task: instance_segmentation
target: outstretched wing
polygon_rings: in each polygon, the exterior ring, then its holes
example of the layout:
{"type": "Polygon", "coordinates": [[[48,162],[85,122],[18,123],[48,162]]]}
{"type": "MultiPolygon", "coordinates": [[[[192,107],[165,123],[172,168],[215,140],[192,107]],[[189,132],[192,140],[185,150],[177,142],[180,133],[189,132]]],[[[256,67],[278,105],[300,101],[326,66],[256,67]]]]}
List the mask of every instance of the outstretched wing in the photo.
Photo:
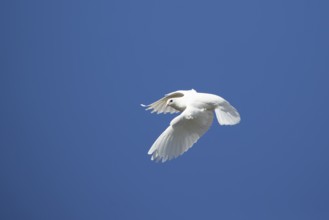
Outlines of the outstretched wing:
{"type": "Polygon", "coordinates": [[[160,161],[164,162],[171,159],[175,158],[187,151],[195,142],[208,130],[212,123],[213,119],[213,112],[187,108],[178,116],[171,121],[170,125],[158,138],[154,143],[148,152],[148,154],[152,155],[151,159],[156,161],[160,161]]]}
{"type": "Polygon", "coordinates": [[[162,98],[151,104],[147,105],[145,105],[141,104],[142,107],[146,107],[146,110],[152,110],[151,114],[152,113],[156,112],[157,114],[162,113],[166,114],[167,113],[175,113],[180,112],[175,109],[169,106],[166,106],[167,101],[171,98],[183,97],[184,95],[183,91],[177,91],[164,95],[166,96],[162,98]]]}

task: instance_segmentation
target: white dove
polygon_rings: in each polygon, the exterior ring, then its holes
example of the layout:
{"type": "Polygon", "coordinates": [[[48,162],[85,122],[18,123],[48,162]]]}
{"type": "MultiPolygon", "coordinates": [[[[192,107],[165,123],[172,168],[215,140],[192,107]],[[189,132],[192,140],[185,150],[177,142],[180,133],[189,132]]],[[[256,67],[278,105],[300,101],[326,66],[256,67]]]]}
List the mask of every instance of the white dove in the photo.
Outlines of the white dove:
{"type": "Polygon", "coordinates": [[[149,105],[141,105],[148,110],[152,109],[152,112],[161,113],[172,113],[183,112],[171,121],[169,126],[157,139],[149,150],[147,154],[152,155],[151,160],[160,161],[164,162],[177,157],[187,151],[211,126],[213,119],[213,111],[215,111],[219,125],[234,125],[240,122],[240,116],[237,110],[228,102],[220,96],[206,93],[199,93],[192,89],[190,90],[180,90],[167,94],[159,100],[149,105]]]}

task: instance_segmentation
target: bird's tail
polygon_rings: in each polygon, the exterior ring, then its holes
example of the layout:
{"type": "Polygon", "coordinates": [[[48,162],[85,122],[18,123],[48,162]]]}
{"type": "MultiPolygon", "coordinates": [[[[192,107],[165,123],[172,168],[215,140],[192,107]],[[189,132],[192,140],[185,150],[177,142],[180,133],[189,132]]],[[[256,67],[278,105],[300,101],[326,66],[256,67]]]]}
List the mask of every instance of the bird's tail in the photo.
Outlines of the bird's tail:
{"type": "Polygon", "coordinates": [[[240,122],[241,118],[240,119],[240,115],[238,112],[229,102],[225,101],[222,103],[216,108],[215,109],[216,116],[218,121],[220,125],[234,125],[240,122]]]}

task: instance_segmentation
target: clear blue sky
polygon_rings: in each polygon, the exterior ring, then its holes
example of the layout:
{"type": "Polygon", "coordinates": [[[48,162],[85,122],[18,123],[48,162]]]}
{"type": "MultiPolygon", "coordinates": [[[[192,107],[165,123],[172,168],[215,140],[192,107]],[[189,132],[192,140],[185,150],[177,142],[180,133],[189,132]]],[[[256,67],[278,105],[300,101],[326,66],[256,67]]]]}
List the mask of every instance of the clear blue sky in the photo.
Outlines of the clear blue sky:
{"type": "Polygon", "coordinates": [[[124,220],[128,219],[159,220],[169,219],[282,220],[329,220],[329,85],[329,2],[313,0],[245,1],[189,1],[185,0],[165,1],[97,1],[41,1],[4,1],[0,3],[1,40],[0,91],[1,102],[0,115],[0,218],[8,220],[20,219],[43,220],[82,220],[97,219],[124,220]],[[147,152],[152,143],[168,125],[173,116],[148,114],[139,104],[147,104],[172,91],[190,88],[220,95],[230,101],[241,112],[242,120],[238,126],[224,127],[215,123],[200,141],[182,157],[164,164],[151,162],[147,152]]]}

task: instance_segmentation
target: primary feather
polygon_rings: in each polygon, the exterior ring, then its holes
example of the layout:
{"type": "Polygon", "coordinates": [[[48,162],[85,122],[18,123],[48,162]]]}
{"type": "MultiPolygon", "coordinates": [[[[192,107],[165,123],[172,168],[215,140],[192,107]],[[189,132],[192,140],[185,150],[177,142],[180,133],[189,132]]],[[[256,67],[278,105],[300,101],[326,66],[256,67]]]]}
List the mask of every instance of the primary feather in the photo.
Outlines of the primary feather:
{"type": "Polygon", "coordinates": [[[213,120],[213,112],[215,111],[218,122],[222,125],[233,125],[240,122],[240,116],[236,109],[224,99],[216,95],[204,93],[198,93],[194,89],[190,90],[181,90],[167,94],[161,99],[149,105],[141,105],[148,110],[152,110],[152,112],[163,113],[169,113],[182,112],[179,116],[175,117],[171,122],[169,126],[156,140],[148,152],[151,156],[152,160],[165,162],[166,161],[177,157],[185,152],[196,143],[201,136],[210,128],[213,120]]]}

